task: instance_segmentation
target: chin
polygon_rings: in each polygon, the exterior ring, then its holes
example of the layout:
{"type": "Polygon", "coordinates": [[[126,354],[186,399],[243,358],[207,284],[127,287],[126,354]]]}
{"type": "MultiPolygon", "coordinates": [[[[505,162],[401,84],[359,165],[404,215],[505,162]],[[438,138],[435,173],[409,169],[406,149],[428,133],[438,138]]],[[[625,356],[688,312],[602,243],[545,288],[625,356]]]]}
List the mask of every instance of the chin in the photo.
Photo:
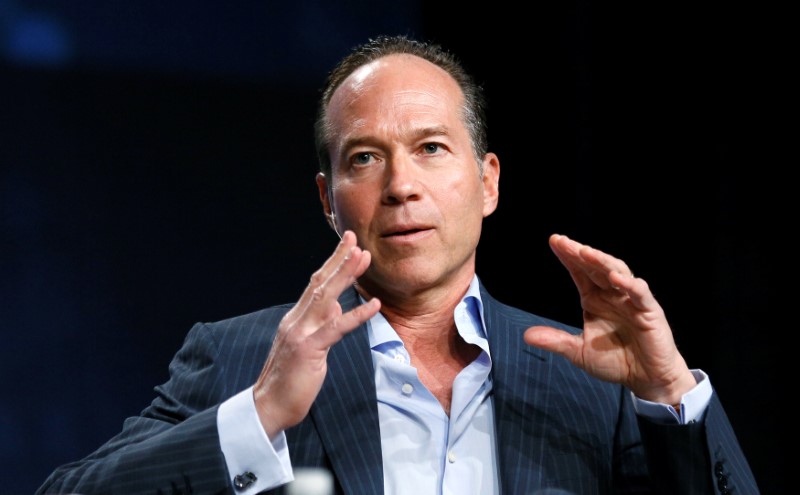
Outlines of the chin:
{"type": "Polygon", "coordinates": [[[365,288],[378,286],[387,291],[395,292],[412,293],[432,286],[440,281],[440,270],[427,264],[422,264],[416,263],[410,266],[405,263],[388,264],[384,269],[377,269],[371,266],[360,282],[365,288]]]}

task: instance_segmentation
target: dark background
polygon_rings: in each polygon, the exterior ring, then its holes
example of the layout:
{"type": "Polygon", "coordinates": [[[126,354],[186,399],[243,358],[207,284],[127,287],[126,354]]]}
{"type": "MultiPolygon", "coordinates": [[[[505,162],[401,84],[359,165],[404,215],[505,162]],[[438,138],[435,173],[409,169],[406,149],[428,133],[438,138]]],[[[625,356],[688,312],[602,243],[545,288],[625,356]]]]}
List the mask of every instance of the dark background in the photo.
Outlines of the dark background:
{"type": "Polygon", "coordinates": [[[352,45],[379,34],[408,34],[437,41],[454,51],[485,87],[489,96],[490,146],[501,157],[501,201],[497,212],[486,221],[477,270],[494,296],[542,315],[580,325],[579,300],[569,277],[546,246],[549,233],[561,232],[623,258],[648,283],[665,309],[688,365],[707,371],[720,395],[764,493],[781,493],[788,476],[786,462],[788,366],[783,316],[795,308],[778,302],[784,263],[796,264],[783,236],[792,197],[786,162],[773,154],[784,132],[773,118],[781,104],[778,17],[727,3],[695,5],[620,3],[609,6],[586,1],[527,3],[524,8],[494,1],[474,8],[448,1],[223,2],[21,1],[0,0],[0,461],[0,493],[31,493],[57,465],[85,456],[120,429],[125,417],[136,414],[150,402],[154,386],[166,380],[168,364],[193,322],[218,320],[295,299],[338,240],[325,223],[317,197],[312,129],[316,100],[326,72],[352,45]]]}

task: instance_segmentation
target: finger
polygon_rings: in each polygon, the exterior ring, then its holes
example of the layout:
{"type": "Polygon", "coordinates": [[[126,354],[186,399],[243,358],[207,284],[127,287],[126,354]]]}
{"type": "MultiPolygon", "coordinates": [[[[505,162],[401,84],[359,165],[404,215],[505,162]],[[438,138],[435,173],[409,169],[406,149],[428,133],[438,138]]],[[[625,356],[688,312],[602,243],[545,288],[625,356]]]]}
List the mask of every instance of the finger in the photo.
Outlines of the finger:
{"type": "Polygon", "coordinates": [[[354,246],[348,256],[342,259],[341,263],[329,276],[327,280],[310,291],[310,298],[306,299],[304,307],[299,310],[297,318],[293,323],[297,327],[303,329],[305,334],[315,332],[328,321],[342,314],[338,299],[342,292],[348,287],[352,286],[356,279],[365,272],[371,262],[371,254],[366,251],[362,251],[358,246],[354,246]]]}
{"type": "Polygon", "coordinates": [[[356,239],[355,234],[350,231],[346,231],[332,254],[318,270],[313,273],[306,289],[303,293],[298,303],[305,304],[312,298],[314,289],[324,284],[334,272],[338,270],[342,263],[347,261],[351,257],[353,249],[356,245],[356,239]]]}
{"type": "Polygon", "coordinates": [[[524,333],[523,338],[527,344],[553,352],[563,356],[572,362],[577,364],[580,359],[580,351],[582,343],[581,337],[562,330],[547,326],[534,326],[528,328],[524,333]]]}
{"type": "Polygon", "coordinates": [[[555,234],[550,237],[550,247],[569,273],[578,290],[581,294],[585,294],[597,287],[604,289],[608,289],[612,286],[608,281],[607,275],[599,273],[596,266],[584,259],[584,253],[586,252],[587,246],[568,238],[567,236],[555,234]]]}
{"type": "Polygon", "coordinates": [[[312,300],[325,300],[327,296],[337,300],[339,295],[347,288],[353,285],[357,278],[365,272],[371,261],[371,252],[361,250],[358,246],[354,246],[349,253],[322,284],[313,291],[312,300]]]}
{"type": "Polygon", "coordinates": [[[308,321],[317,326],[321,325],[327,320],[342,313],[337,299],[345,289],[352,286],[358,277],[364,273],[371,261],[371,254],[355,246],[350,253],[329,277],[326,281],[314,289],[305,309],[305,319],[312,318],[308,321]]]}
{"type": "Polygon", "coordinates": [[[609,279],[614,286],[621,292],[627,294],[631,305],[638,310],[643,311],[661,311],[661,308],[651,291],[646,281],[640,278],[615,271],[609,274],[609,279]]]}
{"type": "Polygon", "coordinates": [[[587,267],[581,255],[580,251],[583,245],[572,240],[565,236],[557,234],[550,235],[549,243],[552,250],[561,263],[567,270],[580,293],[585,293],[589,291],[597,285],[587,273],[587,267]]]}
{"type": "Polygon", "coordinates": [[[551,247],[556,255],[569,271],[579,289],[588,290],[595,286],[605,289],[615,288],[609,279],[610,273],[615,272],[633,274],[623,261],[599,250],[577,242],[562,235],[554,234],[550,240],[551,247]]]}
{"type": "Polygon", "coordinates": [[[632,272],[624,261],[593,247],[584,245],[581,249],[581,258],[587,263],[606,274],[608,274],[615,271],[625,275],[632,276],[632,272]]]}
{"type": "Polygon", "coordinates": [[[308,338],[314,342],[318,348],[329,348],[342,339],[347,334],[374,316],[380,310],[381,304],[379,300],[373,297],[372,299],[350,311],[328,321],[308,338]]]}
{"type": "Polygon", "coordinates": [[[342,263],[347,260],[356,244],[356,236],[350,231],[346,231],[332,254],[318,270],[312,274],[309,283],[296,304],[287,314],[285,318],[288,323],[293,323],[301,316],[315,296],[314,291],[328,280],[331,274],[338,270],[342,263]]]}

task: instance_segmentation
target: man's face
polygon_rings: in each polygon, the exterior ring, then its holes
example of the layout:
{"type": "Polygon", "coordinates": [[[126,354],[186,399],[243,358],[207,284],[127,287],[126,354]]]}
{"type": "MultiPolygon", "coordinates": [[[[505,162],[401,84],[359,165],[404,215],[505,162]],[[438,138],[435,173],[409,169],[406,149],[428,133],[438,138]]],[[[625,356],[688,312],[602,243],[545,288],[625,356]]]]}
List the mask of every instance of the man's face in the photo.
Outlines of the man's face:
{"type": "Polygon", "coordinates": [[[359,283],[372,295],[393,294],[407,296],[429,288],[468,284],[474,272],[474,261],[483,219],[494,211],[497,205],[499,166],[496,156],[490,153],[483,159],[484,173],[482,178],[462,116],[463,96],[457,83],[442,69],[418,57],[407,55],[391,55],[361,67],[347,78],[334,94],[328,107],[328,118],[332,130],[329,150],[332,164],[332,177],[318,181],[323,207],[331,205],[339,232],[349,229],[356,233],[359,245],[372,253],[372,264],[359,283]]]}

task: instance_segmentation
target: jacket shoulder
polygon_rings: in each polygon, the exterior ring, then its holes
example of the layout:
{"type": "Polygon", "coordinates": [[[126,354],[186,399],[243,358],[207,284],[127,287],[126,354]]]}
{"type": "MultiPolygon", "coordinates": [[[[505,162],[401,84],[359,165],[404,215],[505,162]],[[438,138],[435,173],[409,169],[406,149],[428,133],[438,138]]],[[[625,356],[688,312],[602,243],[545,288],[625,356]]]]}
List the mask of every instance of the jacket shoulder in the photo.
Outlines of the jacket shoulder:
{"type": "Polygon", "coordinates": [[[492,296],[482,283],[481,285],[481,297],[483,302],[484,312],[484,316],[487,320],[485,324],[490,325],[490,320],[505,319],[514,326],[527,327],[538,325],[549,326],[567,331],[573,334],[579,334],[582,330],[574,326],[521,309],[501,302],[492,296]]]}

